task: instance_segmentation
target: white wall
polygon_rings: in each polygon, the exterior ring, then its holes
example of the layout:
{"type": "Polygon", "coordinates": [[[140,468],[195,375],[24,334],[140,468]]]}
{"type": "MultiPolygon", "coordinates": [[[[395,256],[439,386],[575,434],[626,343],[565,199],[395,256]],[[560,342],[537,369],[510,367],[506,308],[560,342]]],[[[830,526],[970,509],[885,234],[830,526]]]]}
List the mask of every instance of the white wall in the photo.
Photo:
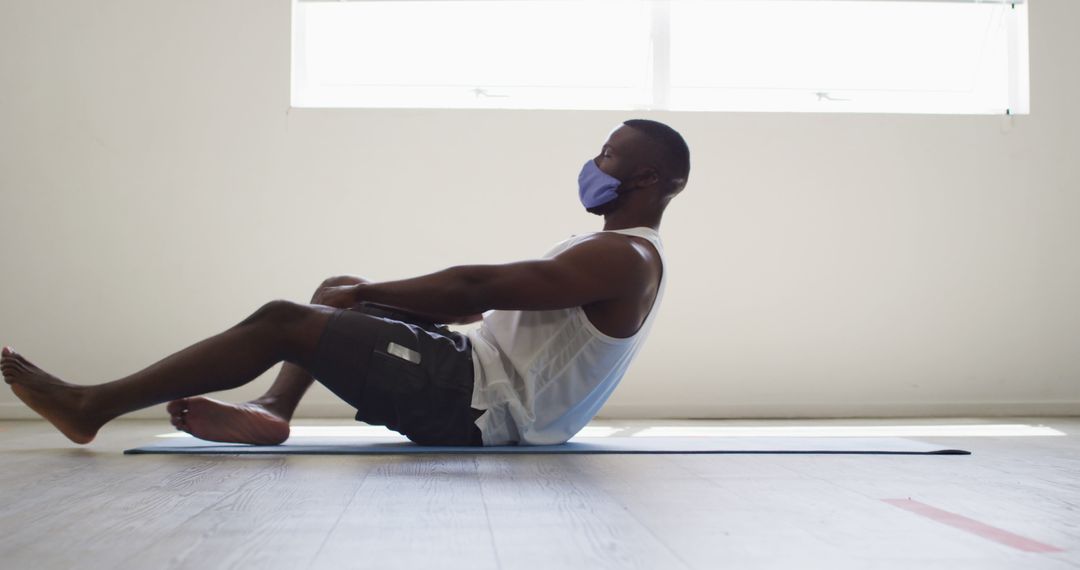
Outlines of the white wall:
{"type": "MultiPolygon", "coordinates": [[[[80,384],[122,377],[240,321],[268,299],[308,300],[314,287],[330,274],[354,273],[378,280],[405,277],[463,263],[493,263],[537,256],[567,235],[600,228],[601,220],[582,211],[576,197],[576,172],[620,120],[640,116],[666,121],[685,134],[693,152],[690,187],[672,205],[661,229],[670,263],[667,296],[649,344],[600,415],[678,417],[1080,413],[1080,211],[1078,35],[1080,4],[1072,0],[1034,0],[1031,7],[1032,115],[1019,117],[393,110],[289,109],[289,5],[286,0],[24,1],[0,2],[0,230],[5,264],[0,289],[0,343],[14,346],[46,370],[80,384]]],[[[317,385],[299,413],[351,417],[351,410],[317,385]]],[[[27,410],[5,389],[0,396],[0,417],[30,417],[27,410]]],[[[277,368],[224,398],[251,398],[268,385],[277,368]]],[[[163,418],[160,407],[142,413],[163,418]]]]}

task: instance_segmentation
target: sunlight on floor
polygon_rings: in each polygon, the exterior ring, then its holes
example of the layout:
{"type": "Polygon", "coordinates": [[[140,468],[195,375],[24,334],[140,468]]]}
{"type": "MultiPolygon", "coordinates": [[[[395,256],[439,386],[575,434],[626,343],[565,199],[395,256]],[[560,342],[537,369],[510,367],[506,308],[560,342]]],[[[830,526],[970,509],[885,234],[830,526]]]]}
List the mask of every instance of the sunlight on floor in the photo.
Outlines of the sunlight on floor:
{"type": "Polygon", "coordinates": [[[636,437],[677,437],[696,436],[719,437],[759,437],[766,436],[789,437],[1002,437],[1029,436],[1062,436],[1066,434],[1050,427],[1019,424],[1001,424],[997,425],[908,425],[886,426],[662,426],[646,428],[632,435],[636,437]]]}

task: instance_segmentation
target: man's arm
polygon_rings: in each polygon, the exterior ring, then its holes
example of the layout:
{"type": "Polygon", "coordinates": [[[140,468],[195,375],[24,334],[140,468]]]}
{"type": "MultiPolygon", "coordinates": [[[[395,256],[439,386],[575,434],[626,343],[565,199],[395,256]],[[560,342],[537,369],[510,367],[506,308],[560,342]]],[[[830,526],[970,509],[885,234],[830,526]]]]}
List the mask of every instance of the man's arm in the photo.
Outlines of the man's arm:
{"type": "Polygon", "coordinates": [[[547,310],[573,307],[632,294],[643,289],[648,268],[646,255],[626,239],[598,236],[579,243],[553,258],[494,265],[472,265],[456,266],[431,274],[404,280],[354,285],[356,302],[366,301],[426,315],[442,315],[455,321],[493,309],[514,310],[547,310]]]}
{"type": "Polygon", "coordinates": [[[354,310],[360,310],[365,306],[372,306],[390,309],[407,317],[418,322],[425,321],[438,324],[468,324],[482,320],[484,315],[478,314],[461,317],[444,314],[421,314],[412,310],[407,310],[397,307],[392,307],[370,302],[355,302],[350,308],[354,310]]]}

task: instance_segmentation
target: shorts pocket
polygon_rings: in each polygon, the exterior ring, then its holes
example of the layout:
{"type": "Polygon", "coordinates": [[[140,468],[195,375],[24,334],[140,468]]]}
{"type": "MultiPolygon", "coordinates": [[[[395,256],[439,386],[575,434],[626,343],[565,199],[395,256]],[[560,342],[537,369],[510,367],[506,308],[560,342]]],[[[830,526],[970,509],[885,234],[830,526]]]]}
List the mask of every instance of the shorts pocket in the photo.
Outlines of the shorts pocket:
{"type": "Polygon", "coordinates": [[[367,390],[373,390],[389,394],[399,394],[404,395],[413,394],[424,389],[428,383],[428,376],[425,370],[419,365],[376,349],[372,351],[367,380],[367,390]]]}
{"type": "Polygon", "coordinates": [[[428,374],[418,365],[376,349],[371,353],[363,393],[357,405],[356,419],[373,425],[383,425],[392,430],[401,432],[405,426],[415,422],[414,414],[415,401],[426,388],[428,384],[428,374]]]}

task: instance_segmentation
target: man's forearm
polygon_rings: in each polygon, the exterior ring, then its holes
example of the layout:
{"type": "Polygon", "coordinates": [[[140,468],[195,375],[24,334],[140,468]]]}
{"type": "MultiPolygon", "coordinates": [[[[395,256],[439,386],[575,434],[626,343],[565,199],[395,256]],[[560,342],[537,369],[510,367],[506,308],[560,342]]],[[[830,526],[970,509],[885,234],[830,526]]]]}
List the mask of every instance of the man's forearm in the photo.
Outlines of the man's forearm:
{"type": "Polygon", "coordinates": [[[348,307],[353,310],[363,311],[367,307],[385,308],[393,311],[398,314],[404,315],[409,322],[428,322],[438,324],[469,324],[483,320],[484,314],[469,315],[465,317],[458,317],[450,315],[441,314],[423,313],[403,309],[399,307],[392,307],[370,302],[361,302],[348,307]]]}
{"type": "Polygon", "coordinates": [[[484,308],[480,306],[474,289],[476,274],[472,266],[456,266],[435,273],[408,279],[375,283],[364,283],[355,286],[355,302],[368,302],[396,308],[429,318],[436,322],[457,322],[482,312],[484,308]]]}

